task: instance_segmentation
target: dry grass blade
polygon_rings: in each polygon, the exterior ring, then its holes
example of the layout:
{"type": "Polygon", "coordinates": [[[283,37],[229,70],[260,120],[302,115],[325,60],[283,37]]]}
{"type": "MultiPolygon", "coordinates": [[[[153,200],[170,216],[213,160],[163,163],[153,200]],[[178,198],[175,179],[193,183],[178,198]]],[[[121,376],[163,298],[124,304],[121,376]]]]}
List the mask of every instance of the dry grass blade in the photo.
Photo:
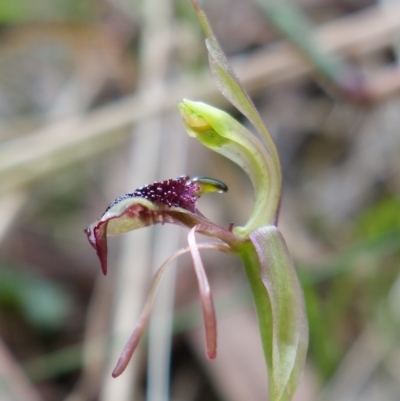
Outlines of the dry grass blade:
{"type": "Polygon", "coordinates": [[[343,359],[338,369],[330,383],[326,386],[318,399],[320,401],[350,400],[357,399],[357,395],[360,391],[370,379],[373,373],[388,353],[393,345],[390,343],[381,341],[381,334],[373,327],[367,327],[356,340],[343,359]]]}
{"type": "Polygon", "coordinates": [[[105,361],[104,350],[107,344],[106,334],[110,311],[112,283],[99,275],[96,280],[95,286],[92,294],[87,314],[83,347],[83,366],[80,378],[73,391],[66,397],[65,401],[85,401],[90,400],[97,395],[101,382],[105,361]]]}
{"type": "MultiPolygon", "coordinates": [[[[154,304],[149,323],[149,333],[146,400],[151,401],[169,400],[169,375],[175,279],[174,269],[166,273],[154,304]]],[[[142,90],[154,89],[156,97],[166,98],[168,94],[164,81],[168,72],[170,54],[172,49],[173,36],[171,23],[173,9],[171,1],[159,0],[151,0],[143,3],[142,8],[144,21],[142,35],[142,47],[143,51],[141,60],[142,90]]],[[[138,130],[144,134],[152,133],[157,137],[162,149],[157,158],[158,171],[164,178],[178,175],[185,170],[185,158],[178,155],[185,154],[186,146],[186,138],[174,126],[174,122],[166,116],[153,116],[151,122],[145,120],[138,126],[138,130]]],[[[163,236],[159,227],[153,240],[153,272],[158,266],[158,260],[172,254],[178,248],[179,238],[175,235],[163,236]]]]}
{"type": "Polygon", "coordinates": [[[40,401],[42,399],[34,387],[28,381],[17,362],[11,355],[7,348],[5,346],[1,340],[0,343],[0,379],[2,384],[0,387],[0,400],[13,400],[36,401],[40,401]]]}
{"type": "Polygon", "coordinates": [[[24,203],[27,197],[26,193],[22,191],[14,191],[0,197],[0,209],[2,212],[2,217],[0,221],[0,242],[4,238],[14,219],[17,215],[20,209],[24,203]]]}
{"type": "MultiPolygon", "coordinates": [[[[112,344],[105,370],[102,385],[100,400],[108,401],[112,399],[123,401],[132,400],[136,390],[137,372],[139,367],[140,349],[138,349],[124,375],[117,379],[111,378],[111,373],[118,358],[124,343],[129,336],[136,319],[139,314],[144,296],[152,259],[152,230],[144,230],[122,237],[122,247],[117,268],[113,292],[114,296],[111,327],[109,329],[109,335],[112,344]]],[[[156,135],[138,135],[132,146],[130,156],[131,163],[127,168],[131,172],[126,185],[127,188],[136,188],[138,182],[154,182],[157,172],[157,157],[160,140],[156,135]],[[155,155],[154,158],[148,158],[149,154],[155,155]]]]}
{"type": "MultiPolygon", "coordinates": [[[[152,259],[154,239],[152,232],[141,232],[134,244],[131,238],[124,238],[123,254],[114,291],[115,297],[114,323],[112,330],[112,338],[120,338],[121,334],[130,332],[134,323],[131,317],[139,316],[138,309],[141,305],[152,259]],[[132,326],[129,331],[128,325],[132,326]]],[[[143,3],[142,8],[143,25],[142,36],[142,47],[140,77],[144,99],[144,105],[150,108],[166,97],[166,93],[162,83],[166,69],[169,50],[168,37],[165,30],[168,29],[169,3],[164,2],[165,9],[155,1],[143,3]],[[154,13],[154,7],[161,12],[154,13]]],[[[132,146],[130,174],[128,188],[135,187],[135,183],[155,181],[160,167],[160,161],[162,137],[162,126],[160,121],[143,118],[135,131],[137,137],[132,146]]],[[[121,401],[127,401],[133,399],[137,393],[136,383],[139,374],[138,355],[135,355],[124,375],[116,380],[111,379],[106,370],[106,378],[103,384],[102,399],[107,400],[116,398],[121,401]]],[[[114,348],[112,353],[111,366],[118,351],[114,348]]]]}

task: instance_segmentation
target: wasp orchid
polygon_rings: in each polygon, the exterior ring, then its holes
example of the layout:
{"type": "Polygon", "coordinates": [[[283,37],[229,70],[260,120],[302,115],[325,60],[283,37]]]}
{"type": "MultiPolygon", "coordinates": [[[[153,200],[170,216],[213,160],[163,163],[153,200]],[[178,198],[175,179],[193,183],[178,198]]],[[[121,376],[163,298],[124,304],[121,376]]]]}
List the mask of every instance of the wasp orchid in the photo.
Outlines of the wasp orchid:
{"type": "Polygon", "coordinates": [[[228,187],[220,181],[204,177],[190,178],[185,176],[154,183],[124,195],[112,202],[101,218],[86,229],[88,239],[98,254],[103,272],[107,274],[107,235],[114,235],[155,224],[173,223],[189,228],[188,241],[189,246],[176,252],[159,269],[153,279],[147,300],[136,327],[123,352],[113,373],[115,377],[121,374],[127,365],[147,324],[156,288],[164,271],[175,258],[186,252],[191,253],[198,282],[204,320],[207,356],[212,359],[216,356],[216,323],[211,291],[198,249],[205,248],[214,249],[233,254],[241,259],[253,296],[268,373],[270,401],[289,401],[299,384],[305,361],[308,342],[308,329],[302,293],[294,267],[284,240],[277,226],[281,194],[281,174],[279,158],[272,138],[257,111],[232,70],[215,37],[205,15],[195,0],[191,0],[205,33],[211,73],[221,93],[252,123],[259,135],[255,135],[223,111],[203,103],[185,100],[178,104],[185,127],[189,135],[211,150],[219,153],[240,166],[248,175],[253,185],[255,202],[248,222],[242,226],[221,227],[207,219],[197,208],[197,201],[201,195],[211,192],[226,192],[228,187]],[[196,244],[195,232],[220,240],[220,242],[196,244]]]}

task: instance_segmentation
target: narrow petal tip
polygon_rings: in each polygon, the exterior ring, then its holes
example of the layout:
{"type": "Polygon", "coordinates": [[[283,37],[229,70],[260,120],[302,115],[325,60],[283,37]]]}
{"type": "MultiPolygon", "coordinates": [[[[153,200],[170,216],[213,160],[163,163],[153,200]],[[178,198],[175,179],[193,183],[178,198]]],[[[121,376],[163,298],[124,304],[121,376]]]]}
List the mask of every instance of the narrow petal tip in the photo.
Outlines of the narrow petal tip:
{"type": "Polygon", "coordinates": [[[201,258],[195,236],[196,230],[200,227],[199,225],[192,228],[188,235],[188,242],[194,265],[195,272],[197,277],[204,322],[206,349],[206,354],[209,360],[215,359],[217,347],[217,331],[215,309],[212,294],[208,280],[201,258]]]}
{"type": "Polygon", "coordinates": [[[216,358],[217,354],[216,349],[212,350],[207,350],[207,358],[210,360],[214,360],[216,358]]]}
{"type": "Polygon", "coordinates": [[[112,373],[112,377],[115,378],[119,377],[124,371],[125,370],[127,365],[120,360],[122,359],[121,357],[117,364],[112,373]]]}

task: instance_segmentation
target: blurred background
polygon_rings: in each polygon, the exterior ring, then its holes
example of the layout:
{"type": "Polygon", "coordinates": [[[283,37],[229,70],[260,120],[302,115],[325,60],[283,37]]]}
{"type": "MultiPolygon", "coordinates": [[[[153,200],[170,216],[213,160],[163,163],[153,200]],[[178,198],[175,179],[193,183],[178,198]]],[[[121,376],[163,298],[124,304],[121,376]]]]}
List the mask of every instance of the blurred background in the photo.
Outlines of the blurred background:
{"type": "MultiPolygon", "coordinates": [[[[206,361],[197,287],[190,258],[184,255],[162,280],[149,329],[126,372],[119,379],[111,379],[111,371],[138,318],[152,274],[169,255],[186,244],[187,230],[172,226],[152,227],[109,240],[109,275],[103,277],[96,255],[82,230],[98,218],[113,199],[142,185],[185,174],[212,177],[224,181],[230,189],[227,194],[210,194],[199,201],[199,210],[213,221],[225,226],[244,223],[252,210],[252,188],[245,174],[231,163],[186,136],[176,105],[183,98],[206,101],[225,109],[242,121],[242,117],[219,95],[208,74],[203,34],[189,0],[2,0],[0,4],[0,401],[167,401],[267,400],[267,379],[251,297],[238,259],[210,251],[203,251],[204,263],[209,273],[218,315],[218,356],[214,362],[206,361]]],[[[400,399],[400,95],[400,2],[391,0],[294,0],[277,2],[265,0],[209,0],[202,3],[217,36],[277,142],[285,183],[279,224],[294,258],[304,291],[310,327],[309,355],[304,377],[294,401],[395,401],[400,399]]]]}

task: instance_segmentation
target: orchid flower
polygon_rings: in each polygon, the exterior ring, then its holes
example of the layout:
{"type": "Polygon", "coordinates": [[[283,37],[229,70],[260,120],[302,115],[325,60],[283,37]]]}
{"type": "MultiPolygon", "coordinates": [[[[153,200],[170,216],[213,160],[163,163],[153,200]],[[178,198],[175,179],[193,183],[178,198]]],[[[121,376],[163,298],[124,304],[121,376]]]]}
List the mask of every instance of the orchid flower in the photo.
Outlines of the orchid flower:
{"type": "Polygon", "coordinates": [[[281,173],[279,159],[274,142],[257,111],[232,70],[213,33],[205,15],[195,0],[191,0],[205,32],[211,72],[218,87],[224,96],[251,122],[258,133],[256,136],[223,111],[203,103],[184,100],[178,105],[188,134],[210,149],[230,159],[244,170],[252,182],[255,200],[253,210],[247,223],[242,227],[232,225],[225,228],[208,220],[197,208],[196,203],[201,195],[211,192],[227,192],[227,186],[220,181],[205,177],[190,178],[185,176],[154,183],[137,189],[118,198],[110,204],[101,218],[86,229],[86,233],[100,260],[103,273],[107,274],[107,236],[118,234],[159,223],[173,223],[189,228],[188,241],[189,246],[176,252],[162,265],[154,276],[145,306],[137,324],[113,372],[114,377],[119,376],[125,369],[146,327],[157,286],[164,271],[177,257],[187,252],[191,253],[198,282],[204,321],[207,356],[211,359],[215,358],[217,349],[215,312],[209,283],[200,256],[199,249],[213,249],[235,255],[242,260],[253,296],[268,373],[270,401],[289,401],[298,387],[304,366],[308,343],[308,328],[301,288],[285,242],[277,227],[281,193],[281,173]],[[197,245],[195,238],[196,231],[221,241],[197,245]]]}
{"type": "Polygon", "coordinates": [[[113,372],[114,377],[119,376],[125,369],[148,323],[150,311],[158,284],[164,271],[177,257],[186,252],[190,251],[192,256],[197,277],[204,319],[206,337],[207,355],[212,360],[216,355],[216,325],[214,307],[209,283],[199,253],[199,248],[215,249],[228,253],[232,253],[231,248],[225,244],[232,244],[243,241],[229,230],[210,222],[197,210],[196,203],[200,196],[205,193],[218,192],[225,192],[229,189],[223,182],[205,177],[197,177],[190,179],[187,175],[176,178],[154,183],[137,189],[133,192],[122,195],[113,201],[106,209],[102,217],[84,230],[90,243],[96,251],[102,267],[103,274],[107,275],[107,235],[114,235],[159,223],[172,223],[191,228],[188,237],[189,247],[178,251],[165,262],[154,276],[143,312],[135,329],[125,348],[117,365],[113,372]],[[196,231],[222,240],[226,243],[212,243],[196,245],[195,237],[196,231]]]}

